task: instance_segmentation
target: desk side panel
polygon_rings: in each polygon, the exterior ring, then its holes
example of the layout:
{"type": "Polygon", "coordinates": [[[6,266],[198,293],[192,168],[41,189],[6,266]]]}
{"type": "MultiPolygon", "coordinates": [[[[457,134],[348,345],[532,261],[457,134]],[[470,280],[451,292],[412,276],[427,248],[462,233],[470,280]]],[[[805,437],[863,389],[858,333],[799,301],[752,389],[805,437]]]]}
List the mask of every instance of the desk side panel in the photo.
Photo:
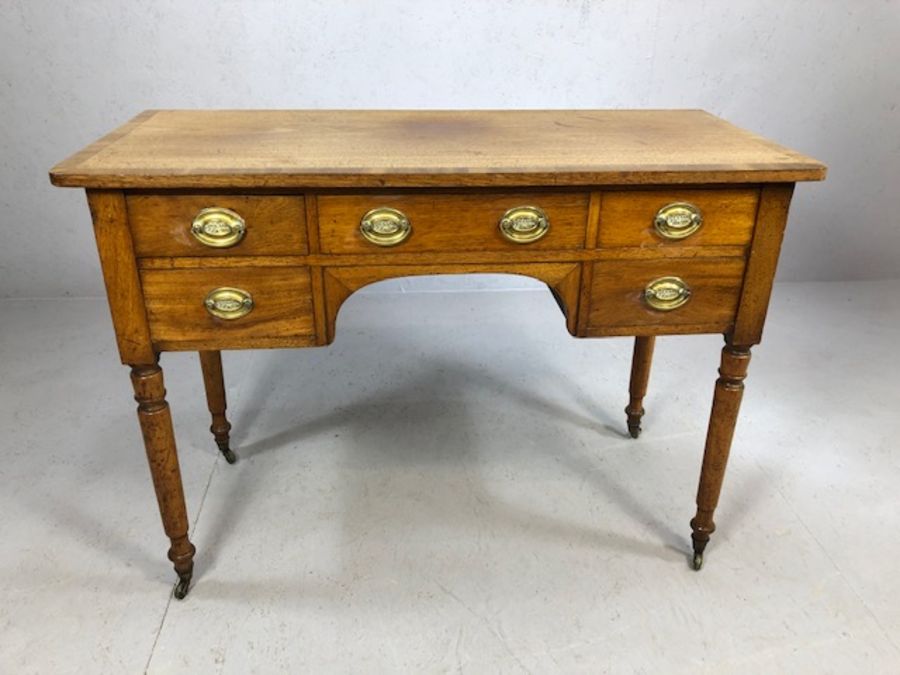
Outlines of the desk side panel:
{"type": "Polygon", "coordinates": [[[762,187],[753,239],[751,244],[743,286],[734,328],[731,336],[732,344],[750,346],[760,342],[766,317],[791,200],[794,188],[793,184],[772,184],[762,187]]]}
{"type": "Polygon", "coordinates": [[[93,221],[95,236],[121,361],[127,364],[151,364],[156,362],[156,356],[153,350],[131,233],[129,229],[125,197],[121,191],[87,190],[87,197],[93,221]]]}

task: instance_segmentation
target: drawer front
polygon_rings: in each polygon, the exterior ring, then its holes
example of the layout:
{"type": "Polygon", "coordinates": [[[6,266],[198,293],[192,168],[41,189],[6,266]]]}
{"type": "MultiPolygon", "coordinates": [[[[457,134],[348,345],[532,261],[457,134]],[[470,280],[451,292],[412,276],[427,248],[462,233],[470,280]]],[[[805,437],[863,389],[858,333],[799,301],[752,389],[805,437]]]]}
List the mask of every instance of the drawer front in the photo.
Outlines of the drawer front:
{"type": "MultiPolygon", "coordinates": [[[[141,279],[152,340],[157,344],[177,347],[178,343],[190,344],[202,341],[207,349],[253,346],[276,346],[280,344],[311,344],[315,333],[309,267],[258,268],[241,267],[174,270],[141,270],[141,279]],[[207,308],[207,299],[218,289],[232,289],[250,294],[252,309],[239,318],[219,318],[210,311],[234,313],[233,294],[221,293],[211,298],[214,306],[207,308]]],[[[247,309],[238,307],[237,314],[247,309]]]]}
{"type": "Polygon", "coordinates": [[[584,247],[589,198],[588,193],[568,193],[526,192],[518,193],[322,195],[318,197],[319,236],[323,253],[365,253],[445,251],[523,250],[535,249],[546,250],[575,249],[584,247]],[[360,231],[361,220],[371,209],[386,207],[400,212],[408,221],[411,230],[405,240],[389,248],[377,245],[366,239],[360,231]],[[512,242],[502,235],[499,224],[506,211],[523,206],[537,206],[546,216],[549,226],[543,237],[526,243],[512,242]]]}
{"type": "Polygon", "coordinates": [[[602,197],[597,245],[601,247],[651,247],[655,246],[746,245],[750,243],[756,216],[759,193],[757,189],[722,189],[706,190],[672,189],[645,191],[638,190],[605,192],[602,197]],[[693,233],[685,234],[692,228],[687,219],[690,209],[679,208],[663,210],[671,204],[684,204],[694,207],[700,218],[700,225],[693,233]],[[659,215],[661,220],[659,229],[655,224],[659,215]],[[674,227],[666,226],[670,221],[674,227]]]}
{"type": "Polygon", "coordinates": [[[209,193],[185,195],[135,194],[127,196],[128,215],[136,254],[140,257],[170,256],[295,255],[302,255],[308,253],[304,198],[296,196],[264,195],[230,195],[209,193]],[[205,209],[226,209],[232,213],[225,216],[233,220],[216,219],[219,212],[207,212],[206,218],[198,222],[198,232],[193,226],[195,220],[205,209]],[[234,243],[234,223],[242,221],[243,234],[234,243]]]}
{"type": "Polygon", "coordinates": [[[705,329],[697,332],[716,332],[726,329],[733,324],[743,280],[744,260],[740,258],[709,258],[705,259],[678,259],[594,262],[591,285],[588,330],[615,327],[658,327],[663,334],[666,328],[681,326],[701,326],[705,329]],[[682,281],[689,290],[689,297],[679,307],[679,298],[672,292],[678,281],[663,281],[652,287],[658,295],[646,296],[647,290],[655,281],[673,279],[682,281]],[[651,306],[653,301],[661,305],[662,309],[651,306]]]}

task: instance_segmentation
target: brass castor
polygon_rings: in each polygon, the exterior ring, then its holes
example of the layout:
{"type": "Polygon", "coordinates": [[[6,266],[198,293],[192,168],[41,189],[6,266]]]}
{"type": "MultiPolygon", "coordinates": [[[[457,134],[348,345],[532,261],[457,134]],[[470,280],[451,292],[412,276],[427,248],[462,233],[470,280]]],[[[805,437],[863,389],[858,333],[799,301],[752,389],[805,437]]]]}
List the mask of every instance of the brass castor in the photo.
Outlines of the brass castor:
{"type": "Polygon", "coordinates": [[[220,447],[220,451],[227,463],[231,464],[235,464],[237,460],[237,457],[233,450],[232,450],[227,446],[223,447],[220,447]]]}
{"type": "Polygon", "coordinates": [[[694,570],[701,570],[703,563],[703,554],[695,552],[693,556],[692,565],[694,570]]]}
{"type": "Polygon", "coordinates": [[[634,439],[638,438],[641,432],[641,421],[644,414],[643,408],[635,410],[629,406],[625,411],[627,415],[627,425],[630,436],[634,439]]]}
{"type": "Polygon", "coordinates": [[[173,592],[175,599],[181,600],[185,598],[189,592],[191,579],[188,575],[188,577],[179,578],[179,580],[176,584],[173,592]]]}

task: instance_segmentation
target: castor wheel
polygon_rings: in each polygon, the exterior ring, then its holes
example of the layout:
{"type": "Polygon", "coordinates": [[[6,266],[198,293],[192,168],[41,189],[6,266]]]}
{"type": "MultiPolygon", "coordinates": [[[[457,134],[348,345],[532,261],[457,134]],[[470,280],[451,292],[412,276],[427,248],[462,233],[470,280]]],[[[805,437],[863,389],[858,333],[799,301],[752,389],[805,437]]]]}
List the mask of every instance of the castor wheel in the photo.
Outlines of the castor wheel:
{"type": "Polygon", "coordinates": [[[220,448],[220,451],[227,463],[231,464],[235,464],[237,460],[237,457],[233,450],[228,447],[220,448]]]}
{"type": "Polygon", "coordinates": [[[627,425],[629,434],[633,439],[637,439],[641,432],[641,422],[644,412],[642,408],[636,411],[629,406],[625,411],[627,415],[627,425]]]}
{"type": "Polygon", "coordinates": [[[692,566],[694,570],[701,570],[703,563],[703,553],[694,553],[692,562],[692,566]]]}
{"type": "Polygon", "coordinates": [[[189,591],[190,585],[190,577],[185,578],[180,578],[176,584],[173,593],[175,598],[179,600],[184,599],[187,595],[189,591]]]}

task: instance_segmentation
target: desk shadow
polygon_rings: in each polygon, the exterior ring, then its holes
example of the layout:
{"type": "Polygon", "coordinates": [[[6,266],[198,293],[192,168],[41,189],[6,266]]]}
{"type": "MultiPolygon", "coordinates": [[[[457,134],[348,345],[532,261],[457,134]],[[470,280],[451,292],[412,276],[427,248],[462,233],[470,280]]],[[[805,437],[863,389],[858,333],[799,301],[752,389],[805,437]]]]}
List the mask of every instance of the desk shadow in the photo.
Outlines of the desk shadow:
{"type": "MultiPolygon", "coordinates": [[[[430,467],[462,467],[467,478],[464,501],[457,492],[446,492],[460,486],[442,483],[436,472],[426,472],[417,490],[449,505],[467,503],[477,505],[480,527],[510,528],[535,540],[588,548],[602,556],[635,555],[682,563],[690,549],[688,538],[668,527],[645,501],[596,468],[590,457],[578,449],[584,445],[566,431],[573,427],[597,433],[598,442],[607,441],[606,451],[629,447],[634,441],[608,429],[609,425],[581,415],[525,385],[510,382],[487,370],[436,358],[388,387],[381,386],[346,402],[346,386],[329,383],[314,394],[293,388],[289,399],[279,401],[283,410],[298,409],[297,422],[257,440],[234,445],[241,459],[235,467],[218,466],[217,470],[242,472],[236,483],[241,495],[221,500],[214,516],[207,512],[198,549],[197,570],[215,570],[219,553],[226,547],[253,494],[263,492],[270,483],[264,463],[248,461],[260,454],[292,446],[336,430],[351,440],[340,449],[351,454],[349,460],[371,466],[430,467]],[[531,428],[517,430],[524,438],[532,438],[549,427],[554,428],[552,453],[575,475],[588,476],[595,489],[619,505],[628,518],[651,528],[659,542],[643,539],[615,530],[589,526],[554,516],[541,509],[539,498],[530,506],[509,503],[487,489],[477,470],[480,458],[468,430],[466,405],[473,399],[482,400],[503,395],[514,406],[535,413],[522,417],[531,428]],[[460,439],[457,452],[426,443],[426,451],[417,445],[416,439],[431,436],[460,439]],[[455,406],[451,422],[444,413],[447,405],[455,406]]],[[[271,403],[269,392],[297,380],[279,359],[269,359],[258,376],[255,393],[243,398],[244,405],[239,419],[246,420],[254,414],[248,404],[271,403]]],[[[357,484],[345,487],[344,530],[349,541],[368,536],[366,532],[356,532],[356,514],[371,506],[360,496],[369,491],[369,485],[357,484]]],[[[430,506],[436,524],[474,530],[469,508],[442,508],[440,503],[430,506]]],[[[355,563],[336,561],[337,583],[352,583],[355,563]]],[[[239,582],[214,581],[216,592],[246,597],[239,582]]],[[[528,462],[528,454],[541,453],[541,448],[515,448],[521,462],[528,462]]],[[[359,480],[358,472],[349,472],[348,481],[359,480]]],[[[298,591],[306,588],[298,579],[298,591]]],[[[462,559],[460,565],[473,563],[462,559]]]]}
{"type": "MultiPolygon", "coordinates": [[[[235,467],[217,466],[217,471],[239,471],[234,498],[221,499],[217,510],[204,513],[197,558],[198,584],[205,570],[215,570],[219,553],[228,545],[254,498],[270,487],[269,463],[252,461],[258,456],[279,451],[303,452],[297,447],[330,434],[340,434],[342,459],[358,467],[393,465],[413,471],[422,466],[421,482],[412,489],[440,501],[424,508],[416,502],[417,515],[438,525],[474,531],[471,510],[477,508],[480,520],[497,528],[514,528],[518,534],[539,541],[587,547],[601,556],[636,555],[684,564],[691,554],[689,519],[692,514],[693,492],[685,495],[685,521],[672,524],[660,514],[651,498],[614,478],[615,471],[604,471],[594,452],[585,450],[584,430],[590,433],[604,453],[621,454],[641,446],[627,435],[623,410],[627,401],[628,368],[616,369],[616,390],[621,392],[622,405],[610,410],[596,404],[584,386],[559,387],[560,375],[542,366],[541,346],[524,341],[517,351],[525,372],[488,363],[478,367],[442,352],[433,357],[422,355],[421,346],[393,326],[367,325],[364,332],[345,328],[331,347],[297,352],[263,352],[234,412],[233,446],[241,459],[235,467]],[[483,455],[468,426],[469,406],[502,397],[506,407],[523,411],[516,434],[524,443],[504,450],[525,464],[542,449],[524,446],[539,437],[566,472],[583,478],[599,497],[606,496],[646,537],[629,535],[626,527],[598,527],[555,516],[542,509],[539,497],[529,504],[511,503],[489,490],[491,483],[478,472],[483,455]],[[449,494],[436,469],[451,467],[460,464],[471,479],[465,484],[465,498],[449,494]],[[454,440],[450,444],[417,443],[428,435],[454,440]],[[276,430],[258,430],[266,417],[279,421],[276,430]],[[452,423],[447,421],[446,406],[454,406],[452,423]],[[391,344],[387,353],[376,347],[391,344]]],[[[343,541],[354,541],[373,536],[361,529],[362,513],[373,506],[363,495],[372,489],[356,471],[349,471],[343,493],[343,541]]],[[[264,584],[250,579],[246,591],[239,580],[209,579],[216,593],[243,598],[264,584]]],[[[335,586],[352,583],[357,562],[335,559],[335,586]]],[[[274,585],[286,584],[300,592],[328,593],[329,584],[305,584],[298,570],[298,579],[280,578],[274,585]]],[[[651,412],[664,418],[665,406],[662,400],[651,412]]],[[[697,450],[698,476],[703,443],[697,450]]]]}
{"type": "Polygon", "coordinates": [[[99,554],[111,560],[117,560],[122,564],[137,570],[148,581],[157,581],[172,570],[166,558],[168,541],[159,529],[158,546],[143,546],[147,538],[131,539],[120,535],[118,531],[108,523],[86,512],[71,501],[62,502],[57,500],[51,495],[43,494],[40,499],[30,499],[26,502],[33,511],[44,514],[50,521],[60,525],[57,536],[61,533],[67,535],[70,541],[94,554],[99,554]]]}
{"type": "MultiPolygon", "coordinates": [[[[276,360],[269,360],[255,381],[252,391],[241,396],[242,405],[233,422],[233,446],[242,457],[249,457],[290,444],[333,428],[341,428],[362,408],[378,405],[378,401],[421,400],[421,391],[427,391],[436,401],[467,397],[466,390],[479,389],[511,400],[510,405],[535,412],[545,417],[552,424],[567,424],[580,427],[614,439],[630,438],[625,430],[624,413],[620,425],[603,410],[598,412],[598,419],[593,419],[538,394],[528,388],[483,369],[475,369],[464,363],[435,360],[429,361],[428,367],[405,384],[397,384],[389,388],[381,387],[354,401],[338,401],[347,395],[346,387],[326,385],[310,393],[290,389],[294,381],[288,378],[285,382],[285,367],[276,360]],[[310,410],[320,409],[332,400],[330,411],[254,441],[246,442],[252,423],[271,401],[272,392],[281,389],[295,391],[294,406],[301,418],[310,410]]],[[[426,419],[433,421],[440,416],[440,410],[426,419]]]]}

